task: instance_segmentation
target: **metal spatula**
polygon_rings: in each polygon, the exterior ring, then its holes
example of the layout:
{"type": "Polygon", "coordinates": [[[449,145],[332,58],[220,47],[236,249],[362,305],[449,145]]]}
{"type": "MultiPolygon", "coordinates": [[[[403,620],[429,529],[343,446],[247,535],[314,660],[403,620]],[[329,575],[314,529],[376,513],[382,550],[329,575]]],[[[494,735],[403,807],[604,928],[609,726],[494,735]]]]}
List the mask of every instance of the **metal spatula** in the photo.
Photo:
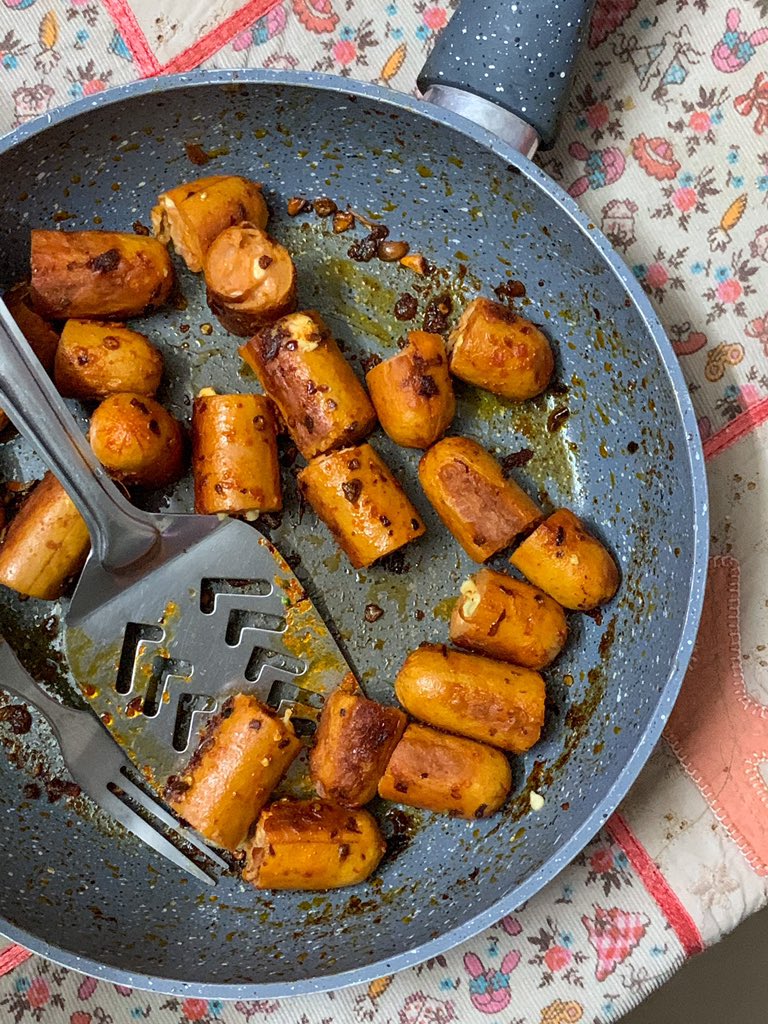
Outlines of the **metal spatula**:
{"type": "Polygon", "coordinates": [[[94,716],[87,711],[67,706],[51,698],[25,671],[4,640],[0,637],[0,688],[16,695],[37,708],[50,724],[58,740],[64,762],[71,777],[95,803],[158,853],[202,882],[215,885],[216,877],[209,865],[227,871],[228,864],[206,846],[194,833],[180,828],[176,819],[131,779],[129,760],[94,716]],[[203,855],[204,869],[178,847],[179,842],[203,855]]]}
{"type": "Polygon", "coordinates": [[[66,613],[65,649],[71,672],[92,707],[150,781],[158,787],[186,762],[202,716],[216,711],[228,694],[246,690],[273,706],[297,700],[309,716],[349,670],[344,657],[294,574],[272,545],[250,524],[208,516],[145,513],[126,501],[93,454],[60,396],[41,368],[6,309],[0,301],[0,399],[10,417],[63,484],[86,521],[93,547],[66,613]]]}

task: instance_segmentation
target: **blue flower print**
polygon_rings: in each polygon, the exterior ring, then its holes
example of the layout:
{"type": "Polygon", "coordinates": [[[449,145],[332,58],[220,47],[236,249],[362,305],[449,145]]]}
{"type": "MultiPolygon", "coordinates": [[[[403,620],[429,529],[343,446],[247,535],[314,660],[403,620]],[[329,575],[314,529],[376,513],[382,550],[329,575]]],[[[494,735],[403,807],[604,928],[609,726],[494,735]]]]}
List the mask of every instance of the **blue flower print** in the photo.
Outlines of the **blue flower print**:
{"type": "Polygon", "coordinates": [[[720,266],[715,269],[714,274],[714,278],[718,283],[722,283],[728,279],[731,275],[730,269],[726,266],[720,266]]]}

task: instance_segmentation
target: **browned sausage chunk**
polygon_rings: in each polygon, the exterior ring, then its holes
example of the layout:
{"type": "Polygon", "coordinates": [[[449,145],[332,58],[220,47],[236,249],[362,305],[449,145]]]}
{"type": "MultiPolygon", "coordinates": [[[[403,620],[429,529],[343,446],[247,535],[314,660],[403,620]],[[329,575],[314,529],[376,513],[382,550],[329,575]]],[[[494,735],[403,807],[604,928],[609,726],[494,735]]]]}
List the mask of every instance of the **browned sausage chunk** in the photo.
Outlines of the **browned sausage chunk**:
{"type": "Polygon", "coordinates": [[[450,369],[453,374],[465,381],[507,398],[520,401],[539,395],[547,386],[554,370],[554,359],[549,341],[540,329],[502,304],[481,297],[472,301],[466,308],[449,338],[450,369]]]}
{"type": "Polygon", "coordinates": [[[165,795],[175,810],[204,836],[223,848],[233,850],[243,842],[265,803],[301,749],[301,742],[296,736],[292,726],[250,695],[238,694],[226,701],[220,714],[214,717],[203,731],[200,744],[183,774],[168,780],[165,795]]]}
{"type": "Polygon", "coordinates": [[[468,819],[489,817],[503,805],[511,789],[511,771],[506,757],[499,751],[477,742],[413,723],[408,725],[389,762],[379,785],[379,796],[394,802],[444,813],[448,812],[468,819]]]}
{"type": "Polygon", "coordinates": [[[455,412],[455,399],[448,369],[444,343],[440,335],[413,330],[408,336],[408,343],[403,351],[372,368],[366,375],[366,382],[380,422],[384,430],[397,443],[405,447],[427,448],[443,435],[452,422],[455,412]]]}
{"type": "Polygon", "coordinates": [[[620,573],[615,561],[600,541],[590,534],[582,521],[567,509],[559,509],[545,520],[520,546],[510,558],[511,563],[531,581],[565,607],[576,610],[589,611],[608,601],[616,594],[620,581],[620,573]]]}
{"type": "Polygon", "coordinates": [[[353,444],[368,435],[376,424],[376,416],[368,396],[319,315],[314,312],[297,312],[258,332],[239,352],[255,372],[267,394],[273,399],[299,451],[308,460],[321,453],[353,444]]]}
{"type": "Polygon", "coordinates": [[[267,227],[268,213],[259,183],[238,176],[210,176],[180,185],[160,195],[151,215],[154,234],[166,245],[170,240],[190,271],[197,272],[202,270],[205,255],[215,239],[228,227],[248,222],[261,229],[267,227]]]}
{"type": "Polygon", "coordinates": [[[53,369],[59,338],[57,331],[38,313],[32,308],[29,285],[23,284],[14,287],[5,294],[3,298],[13,318],[44,369],[49,373],[53,369]]]}
{"type": "Polygon", "coordinates": [[[163,305],[171,292],[174,280],[171,262],[166,248],[154,238],[125,233],[101,231],[65,231],[31,230],[31,278],[30,295],[33,306],[41,315],[50,319],[78,318],[117,319],[137,316],[163,305]]]}
{"type": "MultiPolygon", "coordinates": [[[[59,339],[57,332],[30,306],[29,285],[21,284],[9,290],[3,297],[10,313],[31,348],[46,371],[50,373],[52,369],[59,339]]],[[[0,431],[10,422],[6,414],[0,409],[0,431]]]]}
{"type": "Polygon", "coordinates": [[[348,810],[322,800],[284,800],[273,803],[262,812],[252,845],[248,849],[242,877],[260,889],[295,890],[328,890],[352,885],[366,880],[378,865],[386,849],[385,843],[374,818],[364,810],[348,810]]]}
{"type": "Polygon", "coordinates": [[[203,392],[194,401],[192,421],[192,459],[196,512],[204,514],[225,513],[253,518],[256,513],[282,509],[282,496],[276,439],[277,431],[272,405],[269,399],[255,394],[219,395],[203,392]]]}
{"type": "Polygon", "coordinates": [[[345,807],[359,807],[373,799],[390,755],[401,736],[407,721],[405,714],[397,708],[383,706],[363,696],[351,673],[327,699],[322,712],[310,761],[312,780],[319,795],[345,807]]]}
{"type": "Polygon", "coordinates": [[[428,498],[449,530],[471,558],[480,563],[508,545],[521,533],[532,528],[542,517],[541,510],[514,481],[505,479],[500,465],[494,457],[474,441],[459,437],[449,437],[440,441],[426,452],[419,465],[419,479],[428,498]]]}
{"type": "Polygon", "coordinates": [[[534,671],[478,655],[452,651],[441,645],[424,644],[408,656],[395,681],[395,691],[399,701],[411,715],[431,725],[517,753],[523,753],[538,741],[544,721],[545,687],[542,677],[534,671]]]}
{"type": "Polygon", "coordinates": [[[128,393],[108,396],[95,410],[90,423],[89,438],[94,454],[114,478],[126,484],[144,487],[162,487],[178,479],[184,473],[184,437],[180,423],[156,401],[146,396],[128,393]]]}
{"type": "Polygon", "coordinates": [[[296,274],[294,264],[288,251],[259,228],[248,223],[225,229],[213,242],[205,255],[204,267],[209,307],[226,329],[239,336],[251,335],[262,326],[273,322],[294,309],[296,304],[296,274]]]}
{"type": "Polygon", "coordinates": [[[298,474],[301,489],[318,516],[331,531],[355,568],[366,566],[422,535],[426,531],[421,518],[385,463],[370,445],[366,444],[316,457],[298,474]]]}
{"type": "Polygon", "coordinates": [[[127,328],[123,324],[99,321],[70,319],[64,325],[55,360],[55,383],[62,396],[86,400],[99,400],[110,394],[128,392],[152,397],[159,387],[163,368],[163,357],[144,335],[127,328]]]}
{"type": "Polygon", "coordinates": [[[540,669],[551,663],[562,650],[568,635],[567,623],[562,608],[542,591],[505,574],[484,568],[466,581],[461,588],[461,595],[453,611],[450,623],[450,639],[459,646],[533,669],[540,669]]]}
{"type": "Polygon", "coordinates": [[[85,562],[90,546],[89,535],[84,521],[59,482],[50,472],[31,492],[12,521],[0,549],[0,582],[22,594],[46,600],[54,600],[60,596],[68,578],[79,572],[85,562]]]}

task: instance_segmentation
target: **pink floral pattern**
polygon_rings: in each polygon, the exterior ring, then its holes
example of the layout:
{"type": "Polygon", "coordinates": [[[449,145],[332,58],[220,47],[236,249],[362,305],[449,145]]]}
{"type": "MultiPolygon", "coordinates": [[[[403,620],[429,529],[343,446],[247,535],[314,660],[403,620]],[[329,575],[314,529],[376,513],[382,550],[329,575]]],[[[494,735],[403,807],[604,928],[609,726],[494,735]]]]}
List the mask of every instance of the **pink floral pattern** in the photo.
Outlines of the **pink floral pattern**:
{"type": "MultiPolygon", "coordinates": [[[[661,316],[689,381],[703,438],[712,438],[768,399],[768,303],[760,281],[768,267],[768,50],[768,0],[607,0],[598,1],[557,147],[539,157],[540,164],[574,196],[622,254],[661,316]]],[[[309,999],[222,1002],[148,994],[81,976],[34,956],[0,979],[0,1019],[19,1024],[115,1024],[135,1020],[158,1024],[270,1022],[277,1024],[470,1024],[492,1016],[504,1024],[601,1024],[613,1020],[661,983],[685,959],[680,941],[620,847],[604,832],[544,893],[467,944],[396,977],[309,999]]],[[[320,70],[413,92],[417,73],[435,37],[451,16],[456,0],[279,0],[265,14],[239,30],[205,66],[320,70]]],[[[21,125],[57,106],[139,77],[130,42],[99,0],[0,0],[0,132],[21,125]]],[[[711,884],[701,882],[696,890],[712,907],[711,884]]],[[[127,0],[128,6],[151,8],[150,0],[127,0]]]]}

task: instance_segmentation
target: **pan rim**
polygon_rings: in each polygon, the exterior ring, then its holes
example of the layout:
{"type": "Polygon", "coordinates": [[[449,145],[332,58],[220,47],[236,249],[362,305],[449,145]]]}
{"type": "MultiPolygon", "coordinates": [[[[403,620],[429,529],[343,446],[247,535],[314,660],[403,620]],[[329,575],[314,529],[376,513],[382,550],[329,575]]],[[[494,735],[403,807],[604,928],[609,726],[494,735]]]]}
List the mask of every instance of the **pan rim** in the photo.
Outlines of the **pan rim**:
{"type": "Polygon", "coordinates": [[[686,615],[681,628],[678,649],[665,684],[632,753],[601,800],[561,847],[514,889],[487,908],[437,937],[391,957],[346,971],[288,982],[210,984],[137,973],[78,956],[0,918],[1,931],[12,940],[60,965],[118,984],[169,995],[194,996],[210,999],[272,998],[324,992],[359,984],[414,966],[471,938],[536,895],[587,845],[621,803],[654,749],[678,695],[693,650],[703,605],[709,550],[709,517],[707,479],[702,444],[693,406],[679,362],[651,303],[623,260],[572,198],[537,166],[492,133],[455,114],[410,95],[379,86],[325,74],[255,69],[201,69],[191,72],[134,81],[57,108],[21,126],[0,139],[0,157],[52,127],[119,102],[146,95],[202,86],[260,85],[301,87],[363,98],[425,118],[437,126],[461,133],[520,171],[537,188],[543,190],[584,235],[619,280],[650,334],[671,384],[681,425],[684,430],[693,501],[692,516],[693,546],[686,615]]]}

